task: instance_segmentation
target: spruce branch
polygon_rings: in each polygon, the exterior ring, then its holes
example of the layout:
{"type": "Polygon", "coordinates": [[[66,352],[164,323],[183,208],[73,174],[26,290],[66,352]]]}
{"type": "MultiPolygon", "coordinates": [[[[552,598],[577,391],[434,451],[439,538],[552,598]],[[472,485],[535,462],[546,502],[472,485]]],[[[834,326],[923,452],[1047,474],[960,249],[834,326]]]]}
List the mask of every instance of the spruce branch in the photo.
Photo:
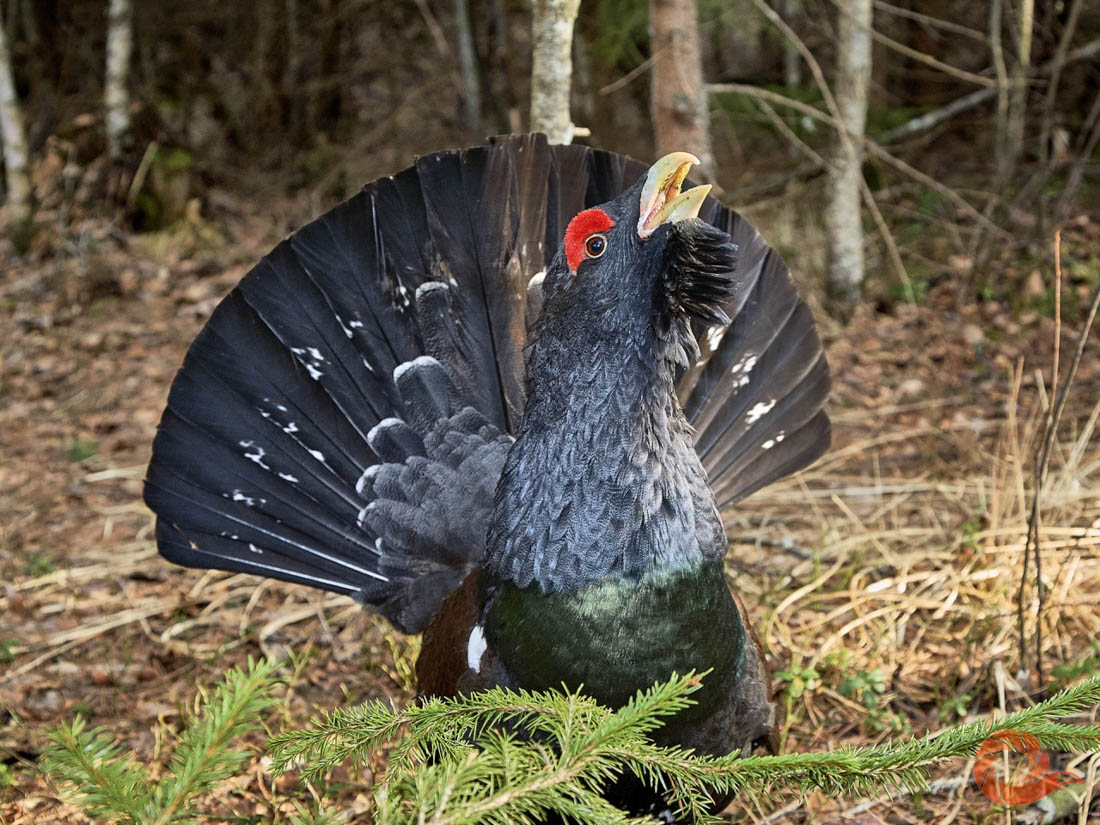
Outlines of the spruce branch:
{"type": "Polygon", "coordinates": [[[69,724],[63,724],[48,734],[50,742],[43,755],[41,767],[67,790],[91,819],[115,819],[126,822],[140,822],[152,792],[145,771],[126,756],[125,752],[113,743],[113,736],[104,726],[88,730],[86,720],[80,714],[69,724]]]}
{"type": "Polygon", "coordinates": [[[259,713],[278,702],[270,693],[278,663],[267,660],[255,662],[250,659],[246,670],[235,668],[227,673],[194,722],[184,731],[173,755],[170,776],[158,786],[151,810],[156,812],[149,820],[156,825],[192,821],[193,817],[183,813],[197,796],[208,791],[218,782],[233,775],[250,755],[248,751],[230,748],[233,741],[258,728],[259,713]]]}
{"type": "Polygon", "coordinates": [[[270,693],[278,680],[274,677],[277,663],[249,660],[247,668],[230,670],[212,693],[198,706],[195,717],[182,734],[173,755],[170,774],[154,786],[145,769],[126,756],[124,750],[113,743],[113,735],[104,728],[88,730],[81,716],[49,733],[50,743],[43,756],[43,769],[70,794],[90,818],[99,821],[113,821],[130,825],[163,825],[198,822],[197,798],[223,780],[235,774],[248,757],[248,752],[231,748],[232,743],[246,734],[260,729],[259,713],[277,701],[270,693]]]}
{"type": "Polygon", "coordinates": [[[378,703],[330,713],[314,721],[314,729],[281,734],[270,743],[277,771],[287,770],[298,759],[307,762],[306,776],[316,776],[348,758],[361,762],[387,742],[392,746],[387,771],[376,792],[377,822],[387,824],[465,825],[538,822],[551,813],[585,822],[620,825],[639,822],[606,801],[604,791],[625,772],[664,792],[684,817],[710,822],[709,804],[714,795],[732,791],[762,792],[775,787],[802,794],[814,789],[847,795],[882,789],[914,790],[928,788],[928,767],[944,760],[972,755],[983,740],[1004,728],[1032,734],[1046,747],[1067,751],[1100,750],[1100,726],[1072,725],[1056,721],[1100,704],[1100,676],[1073,686],[1039,704],[996,720],[981,720],[908,741],[822,753],[803,753],[749,758],[697,756],[687,749],[656,746],[648,737],[669,716],[689,706],[701,678],[690,673],[643,691],[616,712],[602,707],[579,691],[510,691],[498,687],[482,693],[391,710],[378,703]]]}

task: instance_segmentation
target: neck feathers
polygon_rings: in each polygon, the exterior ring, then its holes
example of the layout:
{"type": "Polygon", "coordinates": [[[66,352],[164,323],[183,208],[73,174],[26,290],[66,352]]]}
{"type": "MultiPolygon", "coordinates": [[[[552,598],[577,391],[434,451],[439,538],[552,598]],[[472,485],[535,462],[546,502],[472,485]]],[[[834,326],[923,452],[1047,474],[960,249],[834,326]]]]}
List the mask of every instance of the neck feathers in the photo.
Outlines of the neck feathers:
{"type": "MultiPolygon", "coordinates": [[[[499,481],[488,544],[488,565],[493,573],[522,587],[537,583],[543,591],[563,592],[610,577],[637,579],[652,571],[688,568],[724,554],[725,542],[715,503],[693,445],[692,434],[674,393],[674,363],[656,352],[663,348],[659,337],[640,345],[595,347],[591,357],[568,374],[533,382],[520,431],[499,481]]],[[[553,353],[554,346],[545,336],[532,354],[531,370],[539,369],[538,359],[553,353]]]]}

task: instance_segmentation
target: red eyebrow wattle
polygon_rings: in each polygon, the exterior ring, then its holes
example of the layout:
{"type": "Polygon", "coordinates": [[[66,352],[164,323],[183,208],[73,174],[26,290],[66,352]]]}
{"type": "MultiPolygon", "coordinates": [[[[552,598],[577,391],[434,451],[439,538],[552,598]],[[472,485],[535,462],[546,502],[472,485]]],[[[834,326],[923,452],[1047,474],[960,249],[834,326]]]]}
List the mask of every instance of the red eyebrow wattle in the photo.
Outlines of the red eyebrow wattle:
{"type": "Polygon", "coordinates": [[[587,238],[593,234],[608,231],[616,224],[605,211],[593,207],[576,215],[570,222],[565,233],[564,244],[567,263],[571,271],[575,273],[579,265],[585,256],[584,244],[587,238]]]}

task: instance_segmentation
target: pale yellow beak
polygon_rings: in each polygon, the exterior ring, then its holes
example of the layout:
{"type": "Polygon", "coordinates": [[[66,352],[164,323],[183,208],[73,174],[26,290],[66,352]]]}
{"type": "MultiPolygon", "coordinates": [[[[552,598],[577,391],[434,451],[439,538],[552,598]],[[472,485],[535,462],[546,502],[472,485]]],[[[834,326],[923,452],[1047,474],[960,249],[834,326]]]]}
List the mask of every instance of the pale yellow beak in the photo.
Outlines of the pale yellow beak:
{"type": "Polygon", "coordinates": [[[679,191],[691,167],[701,162],[694,155],[684,152],[674,152],[658,160],[649,170],[641,192],[640,213],[637,230],[640,239],[648,239],[657,228],[664,223],[677,222],[697,217],[703,202],[711,190],[711,185],[701,185],[683,192],[679,191]]]}

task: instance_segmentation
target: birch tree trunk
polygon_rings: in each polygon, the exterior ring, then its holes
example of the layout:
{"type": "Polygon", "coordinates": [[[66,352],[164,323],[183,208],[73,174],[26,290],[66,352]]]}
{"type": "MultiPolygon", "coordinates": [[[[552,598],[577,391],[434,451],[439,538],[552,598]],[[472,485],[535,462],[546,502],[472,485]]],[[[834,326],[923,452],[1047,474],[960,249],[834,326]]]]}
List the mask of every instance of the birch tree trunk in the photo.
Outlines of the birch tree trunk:
{"type": "Polygon", "coordinates": [[[479,81],[477,67],[477,58],[467,0],[454,0],[454,11],[458,42],[458,48],[463,86],[463,99],[467,130],[470,138],[480,140],[481,122],[481,107],[479,81]]]}
{"type": "Polygon", "coordinates": [[[570,113],[570,99],[572,68],[571,53],[573,27],[577,14],[580,0],[533,0],[532,92],[530,130],[545,132],[551,144],[570,144],[575,130],[570,113]]]}
{"type": "Polygon", "coordinates": [[[999,135],[997,158],[997,179],[1001,186],[1005,186],[1013,175],[1022,148],[1027,102],[1027,76],[1030,70],[1032,37],[1034,18],[1034,0],[1022,0],[1019,8],[1016,35],[1016,59],[1011,76],[1011,90],[1008,96],[1006,119],[1003,133],[999,135]]]}
{"type": "Polygon", "coordinates": [[[3,20],[0,15],[0,132],[2,136],[4,168],[5,168],[9,222],[17,239],[25,234],[31,223],[32,211],[32,190],[29,171],[29,153],[24,129],[22,109],[15,90],[10,53],[3,20]]]}
{"type": "Polygon", "coordinates": [[[108,14],[108,26],[106,52],[105,100],[108,153],[111,160],[116,162],[121,159],[127,147],[130,130],[128,80],[132,49],[132,0],[110,0],[108,14]]]}
{"type": "Polygon", "coordinates": [[[834,92],[842,123],[848,134],[839,134],[835,146],[825,217],[828,259],[827,288],[832,299],[851,306],[858,302],[864,274],[863,238],[861,214],[861,190],[862,182],[861,159],[867,107],[867,93],[871,72],[871,38],[872,0],[851,0],[838,5],[837,65],[834,92]]]}
{"type": "Polygon", "coordinates": [[[708,103],[703,79],[696,0],[649,0],[651,46],[653,62],[651,101],[658,157],[673,151],[689,151],[700,158],[703,178],[714,179],[714,158],[711,144],[708,103]]]}

